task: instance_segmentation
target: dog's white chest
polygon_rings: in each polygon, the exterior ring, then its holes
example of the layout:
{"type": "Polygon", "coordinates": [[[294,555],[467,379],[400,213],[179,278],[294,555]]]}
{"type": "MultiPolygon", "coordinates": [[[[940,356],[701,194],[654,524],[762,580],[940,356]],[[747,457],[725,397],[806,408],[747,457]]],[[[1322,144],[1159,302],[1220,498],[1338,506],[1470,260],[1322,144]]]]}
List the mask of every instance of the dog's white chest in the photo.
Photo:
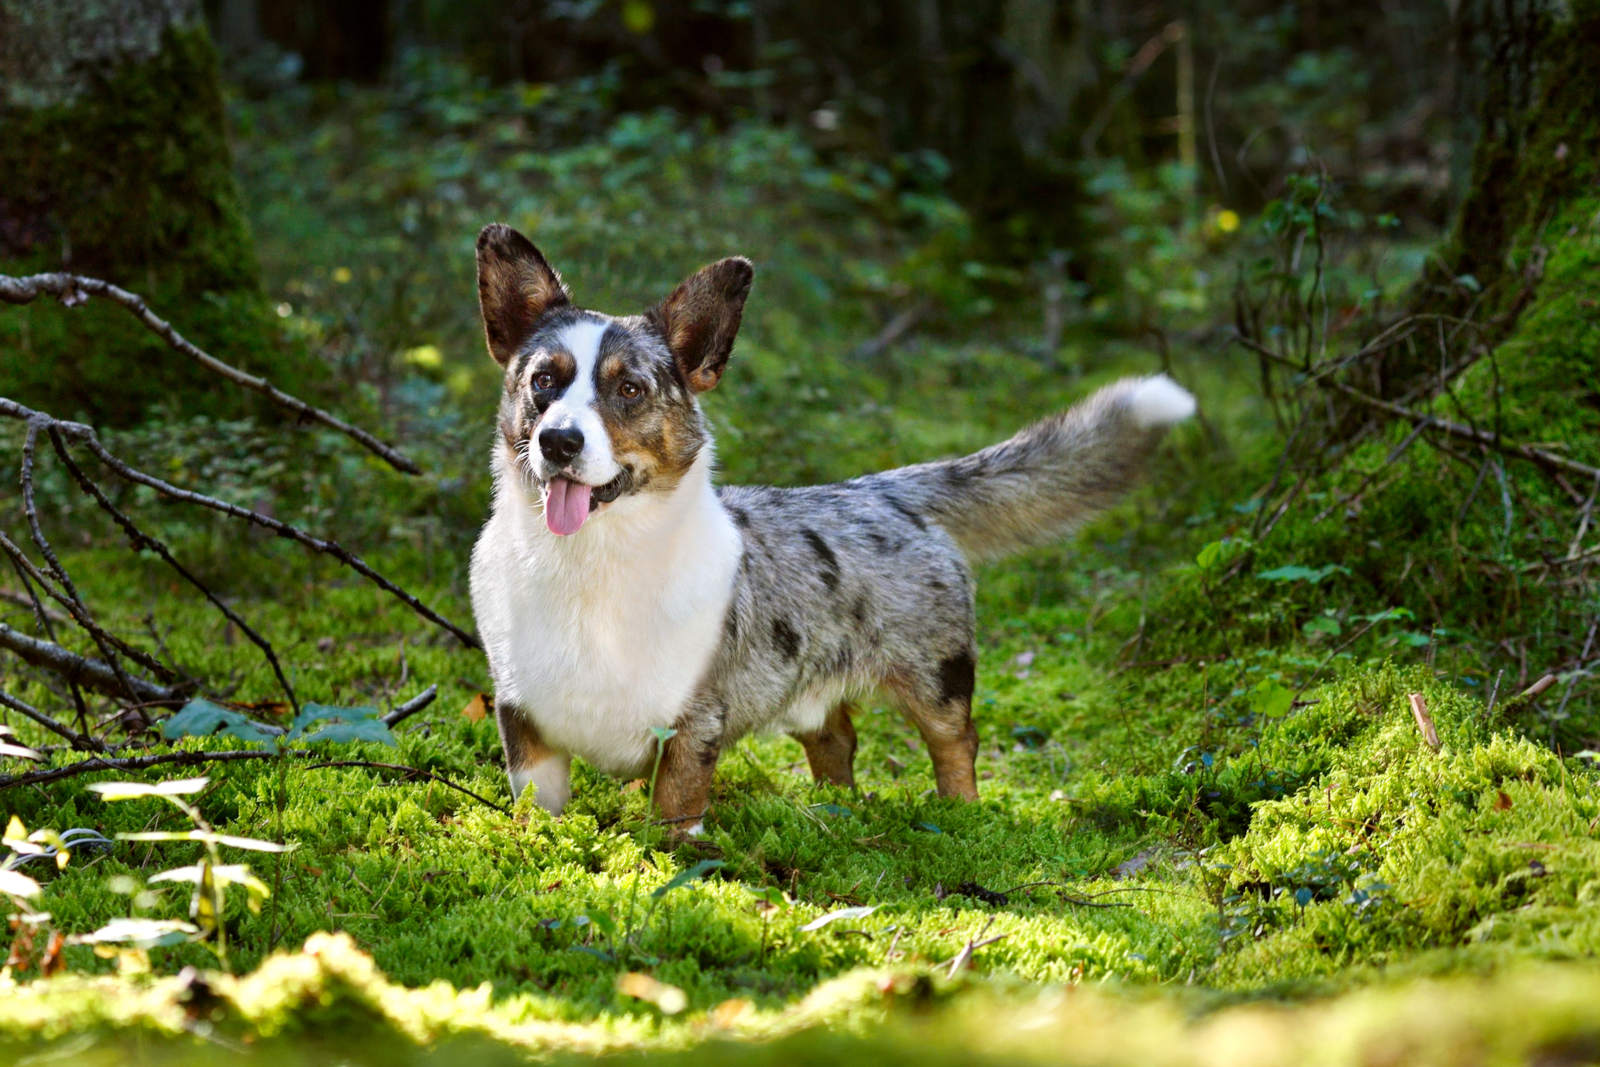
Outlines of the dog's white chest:
{"type": "Polygon", "coordinates": [[[592,520],[574,537],[558,539],[543,529],[538,512],[519,500],[517,491],[503,493],[473,555],[472,599],[500,702],[519,708],[532,719],[545,745],[577,755],[609,774],[630,775],[646,772],[655,752],[654,728],[674,725],[717,650],[742,546],[739,535],[707,486],[697,499],[660,501],[632,500],[592,520]],[[675,505],[675,514],[658,513],[675,505]]]}

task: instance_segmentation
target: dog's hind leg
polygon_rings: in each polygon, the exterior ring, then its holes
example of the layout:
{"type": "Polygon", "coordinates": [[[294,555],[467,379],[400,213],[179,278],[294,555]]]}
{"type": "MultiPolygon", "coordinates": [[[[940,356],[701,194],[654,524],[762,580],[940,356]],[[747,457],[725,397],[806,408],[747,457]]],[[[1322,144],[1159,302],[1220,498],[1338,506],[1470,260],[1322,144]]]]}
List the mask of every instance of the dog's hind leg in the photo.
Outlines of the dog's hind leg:
{"type": "Polygon", "coordinates": [[[534,801],[553,814],[560,814],[570,798],[570,756],[545,745],[530,718],[514,706],[496,701],[496,715],[503,746],[513,799],[517,798],[530,784],[535,788],[534,801]]]}
{"type": "Polygon", "coordinates": [[[941,660],[930,676],[897,678],[890,688],[899,698],[903,712],[917,728],[927,746],[933,763],[938,791],[941,796],[970,800],[978,799],[975,774],[975,762],[978,745],[976,732],[971,720],[971,700],[974,686],[975,662],[971,650],[962,650],[941,660]]]}
{"type": "Polygon", "coordinates": [[[814,732],[792,734],[803,746],[815,780],[854,788],[853,759],[858,744],[851,718],[852,707],[847,703],[840,703],[830,711],[822,726],[814,732]]]}

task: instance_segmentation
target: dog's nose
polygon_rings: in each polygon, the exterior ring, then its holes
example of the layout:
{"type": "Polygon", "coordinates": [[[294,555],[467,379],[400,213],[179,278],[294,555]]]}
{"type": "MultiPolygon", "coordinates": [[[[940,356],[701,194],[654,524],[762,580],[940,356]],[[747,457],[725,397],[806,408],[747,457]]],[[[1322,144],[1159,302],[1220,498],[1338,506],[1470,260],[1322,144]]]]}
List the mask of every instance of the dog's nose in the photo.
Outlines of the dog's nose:
{"type": "Polygon", "coordinates": [[[581,431],[572,425],[556,428],[547,428],[541,431],[538,438],[541,451],[546,459],[555,464],[566,465],[583,450],[584,439],[581,431]]]}

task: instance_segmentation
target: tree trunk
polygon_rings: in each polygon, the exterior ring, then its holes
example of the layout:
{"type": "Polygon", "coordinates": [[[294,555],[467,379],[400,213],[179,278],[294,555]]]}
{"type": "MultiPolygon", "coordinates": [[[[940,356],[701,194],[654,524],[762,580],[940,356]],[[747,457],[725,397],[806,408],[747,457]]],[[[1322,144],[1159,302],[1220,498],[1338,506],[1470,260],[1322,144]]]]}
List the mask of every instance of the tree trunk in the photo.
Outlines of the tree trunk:
{"type": "MultiPolygon", "coordinates": [[[[253,245],[231,171],[216,58],[194,0],[0,0],[0,237],[0,273],[64,270],[98,276],[137,292],[186,335],[221,358],[279,377],[304,371],[305,353],[279,341],[257,286],[253,245]]],[[[99,422],[132,422],[160,401],[175,407],[216,387],[198,368],[179,361],[122,312],[94,305],[71,312],[42,303],[0,311],[0,394],[63,414],[79,413],[99,422]]]]}

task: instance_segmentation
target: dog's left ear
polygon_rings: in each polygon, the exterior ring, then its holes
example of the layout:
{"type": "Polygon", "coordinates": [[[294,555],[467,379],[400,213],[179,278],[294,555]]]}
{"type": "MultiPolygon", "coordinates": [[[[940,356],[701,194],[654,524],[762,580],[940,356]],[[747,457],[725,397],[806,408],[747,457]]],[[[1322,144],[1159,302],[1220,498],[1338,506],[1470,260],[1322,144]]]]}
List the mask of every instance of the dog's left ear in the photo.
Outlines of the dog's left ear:
{"type": "Polygon", "coordinates": [[[704,267],[679,285],[662,303],[647,313],[647,319],[659,330],[688,385],[696,393],[711,389],[716,385],[730,356],[754,273],[752,263],[743,257],[730,257],[704,267]]]}

